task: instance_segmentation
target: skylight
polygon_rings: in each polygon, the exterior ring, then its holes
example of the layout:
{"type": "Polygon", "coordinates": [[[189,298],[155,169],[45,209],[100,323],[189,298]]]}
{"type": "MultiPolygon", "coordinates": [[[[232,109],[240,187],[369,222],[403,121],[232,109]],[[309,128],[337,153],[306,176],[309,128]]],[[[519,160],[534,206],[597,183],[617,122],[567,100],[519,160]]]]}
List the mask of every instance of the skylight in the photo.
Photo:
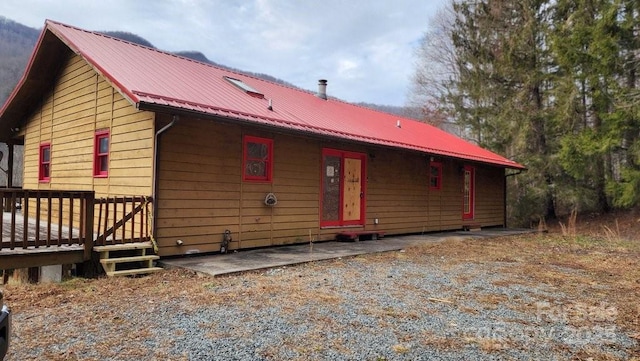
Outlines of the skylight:
{"type": "Polygon", "coordinates": [[[251,96],[260,98],[264,98],[264,94],[261,93],[255,89],[245,83],[241,80],[233,78],[226,76],[224,76],[225,79],[251,96]]]}

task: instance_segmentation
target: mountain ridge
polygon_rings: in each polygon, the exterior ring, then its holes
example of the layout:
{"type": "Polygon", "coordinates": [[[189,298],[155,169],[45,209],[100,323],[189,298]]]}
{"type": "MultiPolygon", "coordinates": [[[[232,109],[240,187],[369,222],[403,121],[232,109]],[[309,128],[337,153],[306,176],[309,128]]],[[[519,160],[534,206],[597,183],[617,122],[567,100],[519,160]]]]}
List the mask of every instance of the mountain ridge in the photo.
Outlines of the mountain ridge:
{"type": "MultiPolygon", "coordinates": [[[[0,105],[4,104],[16,85],[23,73],[27,63],[40,34],[41,30],[29,27],[0,15],[0,105]]],[[[204,63],[232,71],[238,72],[294,88],[299,88],[291,83],[267,74],[250,72],[215,62],[209,59],[201,51],[193,50],[170,52],[170,53],[204,63]]],[[[415,118],[415,109],[399,106],[374,104],[363,102],[358,102],[353,104],[406,117],[415,118]]],[[[97,31],[101,33],[116,38],[151,48],[160,50],[147,40],[137,34],[121,31],[97,31]]]]}

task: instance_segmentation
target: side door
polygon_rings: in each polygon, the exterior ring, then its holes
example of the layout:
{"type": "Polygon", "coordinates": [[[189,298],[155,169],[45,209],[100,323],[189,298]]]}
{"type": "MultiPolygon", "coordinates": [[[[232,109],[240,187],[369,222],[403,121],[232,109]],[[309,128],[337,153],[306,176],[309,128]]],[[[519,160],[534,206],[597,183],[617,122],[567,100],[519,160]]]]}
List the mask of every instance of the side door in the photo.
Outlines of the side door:
{"type": "Polygon", "coordinates": [[[474,219],[475,203],[475,168],[470,166],[465,165],[463,169],[463,220],[474,219]]]}

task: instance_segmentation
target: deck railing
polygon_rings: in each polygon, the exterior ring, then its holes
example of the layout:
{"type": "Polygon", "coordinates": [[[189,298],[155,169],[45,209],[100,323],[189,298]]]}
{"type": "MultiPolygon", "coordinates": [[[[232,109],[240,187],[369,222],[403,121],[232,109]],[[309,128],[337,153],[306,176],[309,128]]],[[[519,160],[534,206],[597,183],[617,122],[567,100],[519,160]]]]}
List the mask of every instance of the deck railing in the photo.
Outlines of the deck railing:
{"type": "Polygon", "coordinates": [[[95,199],[97,218],[97,226],[96,231],[99,233],[95,239],[95,245],[101,245],[129,243],[149,241],[151,239],[150,234],[151,198],[144,196],[136,196],[134,197],[121,197],[101,198],[95,199]]]}
{"type": "Polygon", "coordinates": [[[8,189],[0,189],[0,195],[3,220],[0,224],[0,233],[2,237],[0,244],[0,250],[7,248],[12,250],[18,248],[35,248],[68,245],[86,245],[92,248],[93,244],[93,226],[94,192],[88,191],[60,191],[38,190],[8,189]]]}
{"type": "Polygon", "coordinates": [[[0,209],[3,219],[0,223],[0,252],[4,249],[40,249],[45,247],[78,245],[83,247],[85,260],[90,259],[94,245],[103,245],[149,241],[151,237],[150,225],[152,204],[150,196],[96,198],[94,191],[64,191],[30,190],[11,188],[0,189],[0,209]]]}

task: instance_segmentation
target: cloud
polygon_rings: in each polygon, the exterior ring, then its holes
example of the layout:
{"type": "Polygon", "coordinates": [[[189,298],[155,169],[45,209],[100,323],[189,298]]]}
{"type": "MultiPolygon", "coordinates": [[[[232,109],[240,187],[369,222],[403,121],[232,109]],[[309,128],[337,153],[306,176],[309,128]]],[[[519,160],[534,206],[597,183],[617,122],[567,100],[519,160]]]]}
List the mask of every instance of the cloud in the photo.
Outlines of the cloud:
{"type": "Polygon", "coordinates": [[[349,59],[339,59],[337,62],[337,74],[342,78],[351,79],[361,76],[358,74],[359,66],[357,61],[349,59]]]}
{"type": "Polygon", "coordinates": [[[0,14],[29,26],[41,27],[47,18],[91,30],[114,30],[127,31],[140,35],[159,48],[170,51],[199,50],[213,61],[244,70],[269,74],[307,89],[315,89],[319,78],[329,79],[329,94],[350,101],[403,105],[414,63],[413,55],[416,42],[427,29],[429,18],[446,0],[345,1],[341,0],[309,1],[287,0],[117,0],[103,1],[67,0],[60,2],[44,0],[1,0],[0,14]]]}

